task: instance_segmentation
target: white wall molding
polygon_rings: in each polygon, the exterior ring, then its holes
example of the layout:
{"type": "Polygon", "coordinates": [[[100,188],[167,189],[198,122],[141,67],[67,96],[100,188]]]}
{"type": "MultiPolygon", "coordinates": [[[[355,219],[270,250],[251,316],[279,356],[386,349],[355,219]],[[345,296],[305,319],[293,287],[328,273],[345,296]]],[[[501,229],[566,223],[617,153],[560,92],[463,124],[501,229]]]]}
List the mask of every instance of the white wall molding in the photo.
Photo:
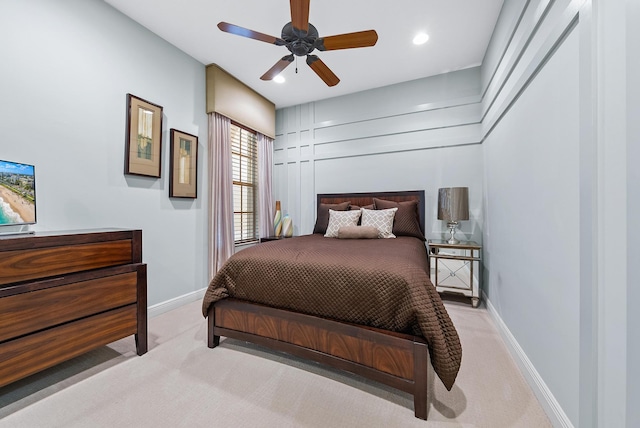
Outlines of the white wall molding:
{"type": "Polygon", "coordinates": [[[531,0],[511,0],[507,2],[504,2],[497,22],[490,40],[490,45],[493,49],[488,49],[483,60],[481,70],[481,75],[482,97],[486,96],[487,91],[496,77],[499,66],[503,61],[507,53],[507,49],[512,45],[516,30],[520,25],[528,5],[531,0]],[[517,19],[513,18],[517,16],[517,19]]]}
{"type": "Polygon", "coordinates": [[[486,295],[483,292],[483,298],[489,313],[494,321],[497,328],[511,354],[523,375],[550,419],[554,427],[573,428],[574,426],[571,422],[554,396],[526,354],[504,322],[486,295]]]}
{"type": "Polygon", "coordinates": [[[627,427],[626,417],[627,391],[628,382],[638,382],[627,378],[627,291],[627,245],[636,244],[628,241],[627,228],[627,186],[637,187],[637,183],[627,182],[627,90],[626,61],[638,53],[627,49],[626,18],[626,2],[593,1],[593,18],[595,41],[595,58],[596,110],[597,212],[596,217],[598,258],[592,261],[597,264],[597,341],[598,355],[597,392],[598,411],[597,418],[599,427],[627,427]]]}
{"type": "Polygon", "coordinates": [[[598,200],[597,179],[598,173],[597,144],[597,124],[595,120],[597,107],[597,96],[596,73],[597,55],[593,47],[594,29],[593,15],[591,1],[587,1],[580,11],[579,29],[580,33],[580,145],[580,213],[579,217],[580,231],[580,310],[579,403],[578,421],[580,426],[586,428],[596,427],[598,415],[598,325],[598,253],[600,247],[598,233],[598,200]]]}
{"type": "MultiPolygon", "coordinates": [[[[428,212],[426,230],[441,230],[440,222],[431,213],[438,187],[471,185],[473,212],[480,212],[482,171],[481,140],[480,68],[477,67],[366,91],[346,96],[332,98],[278,110],[276,114],[276,139],[274,145],[274,198],[279,199],[294,221],[294,234],[311,233],[315,220],[315,193],[390,191],[405,189],[425,189],[427,195],[426,208],[428,212]]],[[[472,239],[481,241],[481,230],[476,230],[472,239]]]]}
{"type": "MultiPolygon", "coordinates": [[[[568,35],[576,26],[579,19],[579,11],[584,1],[572,1],[562,9],[554,9],[549,7],[555,4],[546,2],[542,12],[532,12],[536,17],[535,25],[531,24],[527,29],[527,37],[521,36],[520,42],[515,44],[524,52],[509,50],[515,58],[511,59],[507,65],[499,67],[483,99],[483,108],[482,121],[484,132],[483,141],[531,82],[568,35]],[[549,20],[545,23],[545,17],[549,20]]],[[[519,31],[517,27],[515,31],[519,31]]]]}
{"type": "Polygon", "coordinates": [[[515,26],[513,27],[510,35],[508,44],[506,44],[500,60],[497,64],[492,76],[483,94],[484,103],[486,107],[485,111],[489,109],[520,62],[522,57],[537,34],[540,27],[548,13],[552,3],[547,0],[542,0],[538,2],[529,1],[525,4],[515,26]]]}
{"type": "Polygon", "coordinates": [[[422,112],[388,116],[387,117],[364,120],[328,127],[314,127],[313,141],[315,145],[366,137],[381,136],[435,129],[454,127],[480,123],[480,111],[481,107],[480,103],[476,103],[431,110],[427,110],[422,112]]]}
{"type": "Polygon", "coordinates": [[[367,155],[428,149],[481,143],[481,126],[478,122],[473,124],[463,124],[452,126],[391,134],[337,141],[329,143],[321,143],[314,146],[314,160],[322,160],[334,158],[353,157],[367,155]]]}
{"type": "Polygon", "coordinates": [[[481,96],[477,94],[458,98],[454,100],[446,100],[435,102],[424,103],[406,107],[405,110],[398,112],[390,112],[385,115],[380,115],[375,117],[367,116],[360,119],[351,118],[351,119],[342,118],[313,123],[315,128],[320,128],[336,126],[346,124],[394,117],[440,110],[445,109],[460,107],[477,104],[481,102],[481,96]]]}
{"type": "Polygon", "coordinates": [[[204,297],[207,287],[192,292],[152,305],[148,307],[148,318],[153,318],[157,316],[177,308],[194,301],[200,300],[204,297]]]}

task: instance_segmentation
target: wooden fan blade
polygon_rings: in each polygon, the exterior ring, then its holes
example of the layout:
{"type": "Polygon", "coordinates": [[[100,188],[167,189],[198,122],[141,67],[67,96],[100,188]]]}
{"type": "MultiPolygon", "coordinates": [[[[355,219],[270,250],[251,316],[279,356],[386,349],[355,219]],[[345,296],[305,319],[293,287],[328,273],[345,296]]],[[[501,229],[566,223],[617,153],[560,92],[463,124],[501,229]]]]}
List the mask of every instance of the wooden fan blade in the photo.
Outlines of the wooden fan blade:
{"type": "Polygon", "coordinates": [[[260,79],[263,80],[272,80],[276,76],[282,72],[294,59],[294,55],[292,54],[284,57],[280,60],[263,75],[260,79]]]}
{"type": "Polygon", "coordinates": [[[293,28],[302,32],[307,33],[309,29],[309,14],[310,0],[290,0],[291,21],[293,28]]]}
{"type": "Polygon", "coordinates": [[[355,48],[374,46],[378,40],[378,36],[375,30],[366,30],[368,31],[363,31],[319,38],[316,42],[316,49],[322,51],[355,48]]]}
{"type": "Polygon", "coordinates": [[[316,55],[308,55],[306,61],[311,68],[329,87],[334,86],[338,84],[340,80],[316,55]]]}
{"type": "Polygon", "coordinates": [[[261,41],[268,43],[273,44],[280,46],[287,44],[285,41],[279,38],[262,33],[258,32],[248,29],[232,24],[224,22],[220,22],[217,26],[221,31],[240,36],[261,41]]]}

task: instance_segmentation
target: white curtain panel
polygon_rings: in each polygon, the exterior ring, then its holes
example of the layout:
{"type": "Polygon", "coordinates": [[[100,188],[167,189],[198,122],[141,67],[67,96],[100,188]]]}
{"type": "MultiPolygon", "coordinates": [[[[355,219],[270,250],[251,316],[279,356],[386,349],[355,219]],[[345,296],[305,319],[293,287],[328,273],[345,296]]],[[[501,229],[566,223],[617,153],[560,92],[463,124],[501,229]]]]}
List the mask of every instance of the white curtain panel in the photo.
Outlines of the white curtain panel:
{"type": "Polygon", "coordinates": [[[273,235],[274,203],[272,196],[272,174],[273,142],[274,140],[262,134],[257,133],[258,153],[258,205],[259,227],[259,237],[267,237],[273,235]]]}
{"type": "Polygon", "coordinates": [[[211,279],[224,263],[234,252],[233,201],[233,187],[232,164],[230,134],[230,119],[216,113],[210,113],[208,119],[209,183],[209,226],[209,275],[211,279]]]}

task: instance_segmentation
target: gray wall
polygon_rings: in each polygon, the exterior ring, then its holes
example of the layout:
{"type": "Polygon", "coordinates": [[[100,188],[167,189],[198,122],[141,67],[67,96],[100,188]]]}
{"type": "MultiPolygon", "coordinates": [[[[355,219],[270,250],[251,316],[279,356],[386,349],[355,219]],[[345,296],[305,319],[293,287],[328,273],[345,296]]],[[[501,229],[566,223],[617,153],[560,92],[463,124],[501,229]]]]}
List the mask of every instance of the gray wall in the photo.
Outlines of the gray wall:
{"type": "Polygon", "coordinates": [[[631,248],[638,230],[638,175],[632,169],[637,164],[638,68],[638,33],[630,23],[638,19],[637,5],[621,2],[507,0],[482,67],[483,89],[485,176],[485,289],[491,304],[513,339],[515,353],[536,393],[557,426],[637,426],[638,372],[633,366],[638,359],[638,316],[630,309],[633,295],[631,263],[638,260],[637,250],[631,248]]]}
{"type": "Polygon", "coordinates": [[[447,226],[437,219],[437,188],[442,187],[468,186],[470,193],[470,220],[461,223],[460,236],[482,242],[482,154],[480,142],[480,80],[479,67],[456,72],[278,110],[276,114],[276,138],[274,146],[274,197],[282,201],[283,210],[293,218],[295,234],[311,234],[315,220],[316,193],[410,190],[426,190],[426,230],[428,238],[441,238],[447,226]]]}
{"type": "Polygon", "coordinates": [[[637,304],[640,300],[640,289],[636,281],[630,281],[637,276],[635,270],[640,260],[640,248],[637,244],[640,240],[640,191],[638,187],[640,180],[640,123],[640,57],[640,28],[637,24],[640,20],[640,2],[626,2],[626,52],[633,54],[626,56],[627,64],[626,72],[627,90],[626,114],[627,126],[627,195],[628,201],[627,214],[628,248],[627,261],[627,317],[627,338],[628,344],[627,367],[627,427],[640,427],[640,367],[638,363],[640,359],[640,313],[637,309],[637,304]]]}
{"type": "Polygon", "coordinates": [[[492,77],[486,80],[487,90],[483,103],[486,113],[484,121],[485,191],[484,259],[485,267],[485,292],[494,308],[511,333],[537,373],[571,422],[577,424],[579,411],[580,263],[580,185],[580,128],[579,60],[580,40],[578,28],[563,17],[560,3],[545,16],[533,1],[525,9],[516,9],[500,18],[511,33],[492,40],[491,51],[506,52],[496,64],[485,63],[483,75],[492,77]],[[507,25],[517,21],[521,11],[524,15],[518,26],[507,25]]]}
{"type": "Polygon", "coordinates": [[[153,305],[195,292],[207,285],[206,253],[206,165],[205,67],[201,64],[99,0],[31,0],[0,2],[0,148],[0,158],[36,165],[38,223],[34,230],[57,230],[114,227],[143,229],[143,259],[148,265],[148,286],[149,304],[153,305]],[[127,92],[164,106],[163,128],[162,179],[124,176],[124,146],[127,92]],[[169,127],[199,136],[198,198],[194,200],[172,200],[168,196],[169,127]]]}

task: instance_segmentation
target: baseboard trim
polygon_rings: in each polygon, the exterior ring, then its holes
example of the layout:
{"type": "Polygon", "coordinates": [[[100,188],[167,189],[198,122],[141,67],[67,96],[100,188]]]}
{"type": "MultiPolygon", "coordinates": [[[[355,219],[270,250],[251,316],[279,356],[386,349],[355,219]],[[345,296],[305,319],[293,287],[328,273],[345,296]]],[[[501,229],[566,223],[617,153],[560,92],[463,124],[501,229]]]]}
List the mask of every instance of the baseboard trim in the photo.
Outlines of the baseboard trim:
{"type": "Polygon", "coordinates": [[[526,380],[530,386],[554,427],[571,428],[575,428],[569,419],[526,354],[508,328],[486,295],[482,294],[489,313],[494,321],[504,341],[526,380]]]}
{"type": "Polygon", "coordinates": [[[207,287],[206,287],[199,290],[179,296],[157,304],[148,307],[148,318],[152,318],[167,312],[171,310],[176,309],[184,305],[203,298],[206,291],[207,287]]]}

